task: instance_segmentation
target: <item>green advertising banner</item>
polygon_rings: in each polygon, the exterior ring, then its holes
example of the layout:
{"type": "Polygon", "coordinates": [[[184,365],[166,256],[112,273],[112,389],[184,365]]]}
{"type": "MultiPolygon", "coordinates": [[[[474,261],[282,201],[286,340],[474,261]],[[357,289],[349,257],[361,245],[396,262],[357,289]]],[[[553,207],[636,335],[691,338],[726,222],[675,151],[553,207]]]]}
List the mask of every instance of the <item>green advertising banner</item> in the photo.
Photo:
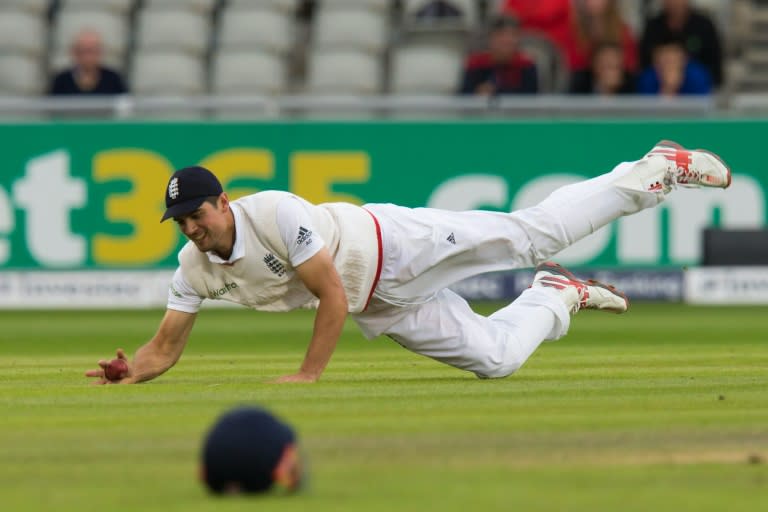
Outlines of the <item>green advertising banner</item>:
{"type": "Polygon", "coordinates": [[[466,122],[302,122],[173,124],[169,123],[68,123],[0,125],[4,159],[0,177],[0,265],[7,269],[104,269],[173,268],[177,251],[184,241],[173,223],[160,224],[166,183],[174,169],[195,164],[207,166],[218,175],[232,198],[264,189],[289,190],[311,201],[392,202],[407,206],[427,206],[450,209],[480,208],[507,211],[534,204],[557,186],[610,171],[618,162],[639,159],[656,141],[668,137],[690,147],[705,147],[722,155],[732,166],[736,177],[730,190],[679,191],[661,208],[621,220],[568,250],[561,259],[571,264],[608,267],[668,266],[696,263],[700,259],[701,231],[706,226],[758,227],[766,224],[765,204],[768,179],[759,144],[768,122],[750,121],[623,122],[554,120],[550,121],[466,122]]]}

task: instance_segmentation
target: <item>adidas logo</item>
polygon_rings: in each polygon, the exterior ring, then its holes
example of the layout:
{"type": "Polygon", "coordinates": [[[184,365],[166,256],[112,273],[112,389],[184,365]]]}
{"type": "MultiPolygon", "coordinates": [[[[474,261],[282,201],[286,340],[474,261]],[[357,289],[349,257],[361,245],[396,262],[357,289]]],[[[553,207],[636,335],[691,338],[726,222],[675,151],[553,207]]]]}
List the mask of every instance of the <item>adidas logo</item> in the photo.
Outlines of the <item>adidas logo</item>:
{"type": "Polygon", "coordinates": [[[447,238],[446,240],[450,243],[454,245],[456,244],[454,233],[452,232],[447,238]]]}
{"type": "Polygon", "coordinates": [[[298,235],[296,243],[298,245],[303,245],[306,241],[306,245],[311,245],[312,239],[311,241],[312,231],[302,226],[300,226],[298,235]]]}
{"type": "Polygon", "coordinates": [[[271,272],[275,274],[279,277],[282,277],[286,272],[285,266],[278,260],[274,254],[268,253],[263,259],[268,268],[271,272]]]}

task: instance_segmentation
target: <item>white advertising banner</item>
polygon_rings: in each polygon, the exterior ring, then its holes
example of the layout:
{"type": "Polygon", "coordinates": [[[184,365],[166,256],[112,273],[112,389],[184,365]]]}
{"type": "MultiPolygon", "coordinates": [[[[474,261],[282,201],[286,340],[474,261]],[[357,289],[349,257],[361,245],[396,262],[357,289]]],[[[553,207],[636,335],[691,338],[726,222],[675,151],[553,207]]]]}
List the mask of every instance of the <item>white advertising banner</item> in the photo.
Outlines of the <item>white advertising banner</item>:
{"type": "Polygon", "coordinates": [[[693,304],[768,304],[768,266],[746,267],[704,267],[691,269],[684,273],[684,301],[693,304]]]}
{"type": "Polygon", "coordinates": [[[0,272],[0,309],[27,309],[127,308],[162,307],[166,305],[168,288],[174,270],[163,270],[159,271],[68,271],[48,272],[44,271],[22,272],[0,272]]]}

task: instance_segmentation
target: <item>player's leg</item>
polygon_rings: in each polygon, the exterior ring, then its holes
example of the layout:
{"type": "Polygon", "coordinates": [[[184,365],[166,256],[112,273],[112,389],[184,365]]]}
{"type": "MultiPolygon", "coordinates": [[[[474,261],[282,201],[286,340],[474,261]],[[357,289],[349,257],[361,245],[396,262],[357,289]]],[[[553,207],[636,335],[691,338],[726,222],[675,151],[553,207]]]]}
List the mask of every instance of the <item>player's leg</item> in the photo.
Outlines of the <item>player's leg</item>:
{"type": "Polygon", "coordinates": [[[378,291],[380,297],[393,302],[427,296],[464,278],[487,272],[532,267],[550,258],[572,244],[622,216],[632,214],[660,204],[676,184],[726,188],[730,183],[730,171],[718,158],[704,151],[687,151],[673,143],[665,142],[658,145],[640,161],[621,163],[610,172],[595,178],[560,188],[537,205],[508,214],[496,212],[454,212],[430,209],[408,209],[385,205],[375,205],[386,223],[386,231],[394,234],[389,241],[388,258],[378,291]]]}
{"type": "Polygon", "coordinates": [[[688,151],[673,142],[661,141],[641,161],[621,163],[608,173],[589,180],[560,188],[536,206],[511,213],[524,226],[531,239],[537,262],[546,260],[572,244],[622,216],[633,214],[661,203],[676,185],[727,188],[731,181],[730,169],[716,156],[703,150],[688,151]]]}
{"type": "Polygon", "coordinates": [[[423,304],[402,307],[380,304],[384,309],[354,316],[366,335],[373,336],[383,332],[409,350],[463,370],[471,371],[481,378],[495,378],[508,376],[519,369],[543,341],[558,339],[568,332],[571,315],[583,308],[625,312],[628,304],[623,294],[601,283],[581,281],[561,267],[551,264],[539,266],[533,285],[522,293],[514,302],[487,317],[474,313],[465,300],[450,290],[442,290],[431,300],[423,304]]]}

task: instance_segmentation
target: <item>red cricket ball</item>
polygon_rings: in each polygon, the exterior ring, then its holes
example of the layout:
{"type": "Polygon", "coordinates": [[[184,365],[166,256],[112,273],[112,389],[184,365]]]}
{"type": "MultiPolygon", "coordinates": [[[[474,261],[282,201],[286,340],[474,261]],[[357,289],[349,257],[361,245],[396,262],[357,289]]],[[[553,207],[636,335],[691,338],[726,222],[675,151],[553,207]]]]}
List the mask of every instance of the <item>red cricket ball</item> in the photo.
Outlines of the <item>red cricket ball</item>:
{"type": "Polygon", "coordinates": [[[105,369],[105,378],[111,381],[118,381],[123,378],[128,376],[129,370],[128,363],[123,359],[114,359],[109,362],[105,369]]]}

